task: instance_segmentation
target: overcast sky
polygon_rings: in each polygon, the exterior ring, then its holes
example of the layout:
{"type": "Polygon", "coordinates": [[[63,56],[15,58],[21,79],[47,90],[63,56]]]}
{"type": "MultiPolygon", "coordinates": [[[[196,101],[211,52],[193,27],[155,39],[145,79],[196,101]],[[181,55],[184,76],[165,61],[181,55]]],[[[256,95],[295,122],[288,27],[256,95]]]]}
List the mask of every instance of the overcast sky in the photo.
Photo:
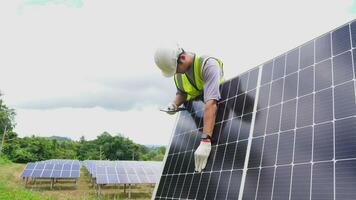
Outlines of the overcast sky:
{"type": "Polygon", "coordinates": [[[102,132],[121,133],[141,144],[168,144],[175,121],[175,117],[159,112],[157,108],[165,105],[174,98],[175,92],[173,80],[162,77],[159,70],[154,65],[153,54],[156,47],[168,42],[179,43],[184,49],[201,54],[209,54],[221,58],[224,62],[226,78],[231,78],[341,25],[355,18],[356,6],[352,0],[304,0],[236,1],[182,0],[178,1],[156,0],[35,0],[0,1],[0,89],[4,96],[5,103],[17,111],[15,131],[21,136],[33,134],[43,136],[57,135],[78,139],[83,135],[89,139],[93,139],[102,132]]]}

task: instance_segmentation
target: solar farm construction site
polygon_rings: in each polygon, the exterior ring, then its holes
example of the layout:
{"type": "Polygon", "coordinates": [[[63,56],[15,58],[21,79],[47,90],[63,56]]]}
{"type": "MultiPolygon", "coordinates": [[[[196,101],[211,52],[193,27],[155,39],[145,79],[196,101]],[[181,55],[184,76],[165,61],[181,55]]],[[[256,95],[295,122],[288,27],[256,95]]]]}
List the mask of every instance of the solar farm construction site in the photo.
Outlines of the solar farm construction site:
{"type": "Polygon", "coordinates": [[[139,191],[138,188],[144,188],[145,193],[149,194],[153,192],[154,186],[157,182],[161,174],[162,162],[154,161],[118,161],[96,160],[84,160],[86,161],[53,159],[54,160],[48,160],[30,163],[25,166],[20,176],[21,177],[26,188],[33,190],[41,191],[70,190],[74,191],[78,189],[78,182],[81,177],[87,188],[91,190],[92,195],[86,194],[89,196],[101,197],[110,196],[123,196],[128,198],[135,197],[135,192],[139,191]],[[84,177],[80,175],[84,173],[84,177]]]}

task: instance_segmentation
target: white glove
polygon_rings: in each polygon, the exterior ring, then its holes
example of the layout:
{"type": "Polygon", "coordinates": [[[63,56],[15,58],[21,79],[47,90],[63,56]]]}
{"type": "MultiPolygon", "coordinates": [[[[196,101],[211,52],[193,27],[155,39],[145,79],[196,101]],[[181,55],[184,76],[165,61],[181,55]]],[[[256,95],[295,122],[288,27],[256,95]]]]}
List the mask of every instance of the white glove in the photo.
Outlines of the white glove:
{"type": "Polygon", "coordinates": [[[195,171],[201,172],[203,168],[204,169],[206,167],[207,161],[211,151],[211,142],[201,141],[199,146],[195,152],[194,154],[195,158],[195,171]]]}
{"type": "Polygon", "coordinates": [[[168,114],[172,115],[176,113],[178,108],[178,106],[173,102],[172,102],[167,105],[167,109],[166,109],[168,114]]]}

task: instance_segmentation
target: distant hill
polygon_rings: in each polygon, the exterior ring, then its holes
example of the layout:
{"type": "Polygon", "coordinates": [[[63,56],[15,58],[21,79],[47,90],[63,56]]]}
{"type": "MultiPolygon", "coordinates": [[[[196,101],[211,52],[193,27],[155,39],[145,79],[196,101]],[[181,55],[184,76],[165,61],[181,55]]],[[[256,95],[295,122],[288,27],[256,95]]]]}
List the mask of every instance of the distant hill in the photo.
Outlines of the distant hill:
{"type": "Polygon", "coordinates": [[[66,137],[56,136],[52,136],[50,137],[46,137],[51,140],[66,141],[71,141],[71,139],[66,137]]]}

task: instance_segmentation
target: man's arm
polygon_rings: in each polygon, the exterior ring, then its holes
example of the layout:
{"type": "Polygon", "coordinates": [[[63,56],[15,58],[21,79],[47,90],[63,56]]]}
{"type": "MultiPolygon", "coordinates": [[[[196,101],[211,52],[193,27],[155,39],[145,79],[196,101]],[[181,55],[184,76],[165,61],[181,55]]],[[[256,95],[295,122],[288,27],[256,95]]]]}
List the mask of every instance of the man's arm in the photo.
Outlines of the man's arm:
{"type": "Polygon", "coordinates": [[[186,101],[186,95],[183,94],[179,92],[177,92],[176,96],[173,102],[178,108],[184,101],[186,101]]]}
{"type": "Polygon", "coordinates": [[[204,122],[203,133],[205,133],[212,137],[212,134],[215,122],[217,109],[217,100],[213,99],[211,99],[206,102],[204,110],[204,122]]]}
{"type": "Polygon", "coordinates": [[[204,100],[205,104],[204,113],[204,122],[203,133],[210,135],[211,138],[212,136],[216,118],[217,110],[217,102],[221,97],[219,89],[220,83],[221,73],[220,68],[218,62],[214,59],[209,59],[204,69],[203,74],[203,78],[205,82],[204,85],[204,100]]]}
{"type": "MultiPolygon", "coordinates": [[[[204,122],[203,133],[208,134],[211,139],[212,135],[216,117],[217,107],[217,100],[213,99],[211,99],[206,102],[204,110],[204,122]]],[[[194,154],[195,156],[195,171],[201,172],[206,166],[208,158],[210,154],[211,148],[211,141],[208,139],[201,139],[200,145],[197,149],[194,154]]]]}
{"type": "MultiPolygon", "coordinates": [[[[210,59],[205,66],[203,73],[203,78],[205,82],[204,85],[204,96],[205,108],[204,106],[203,134],[208,134],[211,138],[213,133],[213,129],[215,124],[217,109],[217,102],[220,98],[220,93],[219,89],[221,72],[218,64],[214,59],[210,59]]],[[[199,146],[194,154],[195,156],[195,171],[201,172],[205,168],[211,149],[211,143],[210,139],[202,138],[199,146]]]]}

